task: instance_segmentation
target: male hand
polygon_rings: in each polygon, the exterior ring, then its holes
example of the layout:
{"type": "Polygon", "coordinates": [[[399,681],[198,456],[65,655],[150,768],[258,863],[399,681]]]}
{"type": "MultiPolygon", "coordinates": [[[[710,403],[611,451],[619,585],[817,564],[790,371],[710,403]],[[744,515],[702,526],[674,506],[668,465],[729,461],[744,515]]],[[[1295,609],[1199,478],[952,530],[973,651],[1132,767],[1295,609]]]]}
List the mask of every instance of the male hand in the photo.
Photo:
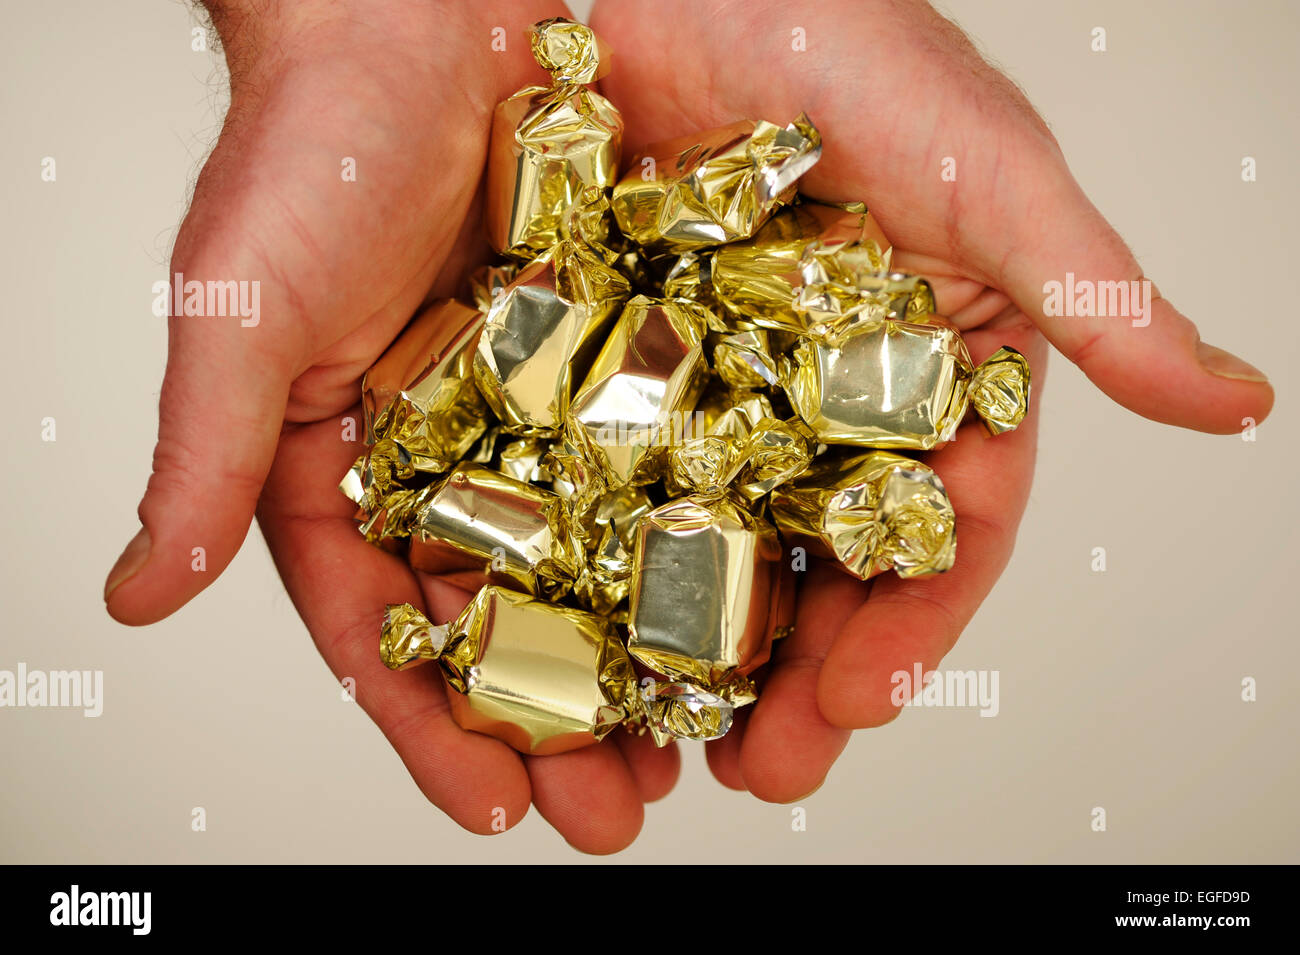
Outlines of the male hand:
{"type": "Polygon", "coordinates": [[[1194,325],[1164,299],[1155,298],[1149,325],[1135,328],[1131,318],[1046,317],[1043,284],[1073,272],[1078,280],[1139,280],[1145,277],[1130,251],[1083,194],[1047,128],[1014,84],[986,64],[959,29],[917,0],[716,0],[598,0],[590,24],[613,48],[613,62],[601,89],[622,111],[628,128],[627,155],[644,144],[747,118],[786,123],[805,110],[823,134],[822,160],[799,182],[800,192],[829,201],[864,200],[895,248],[895,266],[932,280],[939,310],[960,327],[976,362],[1007,344],[1026,354],[1032,368],[1032,410],[1016,432],[989,439],[974,421],[962,427],[954,444],[925,457],[949,490],[959,529],[956,567],[942,576],[902,580],[891,574],[861,583],[825,565],[811,567],[800,589],[794,636],[779,644],[760,687],[760,700],[740,714],[730,734],[709,746],[709,763],[721,783],[773,801],[795,801],[819,787],[853,728],[877,726],[897,716],[890,675],[920,663],[927,672],[949,651],[1008,562],[1031,483],[1048,340],[1115,401],[1155,421],[1221,434],[1238,432],[1244,417],[1262,420],[1272,405],[1272,391],[1258,370],[1200,341],[1194,325]],[[941,179],[944,156],[956,159],[956,181],[941,179]],[[796,28],[802,29],[805,50],[796,50],[796,28]]]}
{"type": "Polygon", "coordinates": [[[403,561],[364,542],[337,483],[363,446],[343,440],[345,416],[360,424],[359,379],[426,298],[457,294],[480,248],[481,189],[491,114],[497,102],[545,76],[531,58],[524,30],[536,20],[568,13],[562,5],[541,0],[458,3],[266,1],[210,4],[231,71],[231,106],[218,143],[202,171],[170,263],[187,280],[259,280],[261,322],[244,328],[238,318],[172,317],[153,474],[138,512],[144,528],[111,572],[106,589],[109,613],[126,624],[151,624],[182,606],[224,569],[240,546],[255,513],[291,597],[334,674],[355,678],[357,699],[387,736],[426,795],[464,828],[484,834],[517,824],[532,803],[569,842],[587,852],[609,852],[629,844],[641,827],[644,801],[663,796],[676,781],[679,755],[623,733],[599,746],[552,757],[524,758],[499,740],[462,730],[453,722],[437,667],[394,676],[379,663],[378,632],[385,604],[411,602],[439,621],[452,617],[472,596],[452,583],[412,572],[403,561]],[[206,548],[207,574],[191,571],[191,549],[206,548]],[[492,51],[493,27],[505,29],[507,51],[492,51]],[[344,157],[356,160],[356,181],[342,179],[344,157]]]}

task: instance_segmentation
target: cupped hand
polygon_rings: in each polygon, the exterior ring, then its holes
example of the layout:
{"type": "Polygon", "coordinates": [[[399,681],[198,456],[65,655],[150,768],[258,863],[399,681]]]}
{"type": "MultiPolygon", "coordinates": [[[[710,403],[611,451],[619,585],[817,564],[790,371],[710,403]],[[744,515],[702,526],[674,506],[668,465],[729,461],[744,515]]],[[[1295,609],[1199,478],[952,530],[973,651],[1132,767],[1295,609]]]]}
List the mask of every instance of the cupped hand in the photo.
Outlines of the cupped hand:
{"type": "Polygon", "coordinates": [[[500,741],[456,727],[436,667],[395,677],[378,662],[378,629],[385,604],[412,602],[438,621],[452,617],[471,595],[446,581],[420,574],[363,541],[337,483],[360,448],[359,379],[426,298],[459,293],[475,249],[487,249],[479,231],[481,186],[492,110],[499,100],[544,77],[530,56],[524,30],[532,22],[567,12],[559,4],[545,2],[266,2],[210,4],[231,72],[231,104],[219,140],[204,166],[175,245],[170,269],[188,281],[259,281],[260,319],[172,316],[152,478],[138,510],[143,529],[110,573],[105,593],[110,614],[126,624],[148,624],[171,614],[211,582],[235,556],[255,513],[290,595],[333,673],[354,679],[357,700],[383,730],[426,795],[467,830],[488,834],[516,825],[531,803],[572,845],[590,852],[616,851],[631,842],[642,825],[643,802],[663,796],[676,781],[679,755],[623,734],[596,747],[552,757],[524,758],[500,741]],[[206,571],[192,570],[194,547],[205,548],[206,571]]]}
{"type": "Polygon", "coordinates": [[[824,136],[823,158],[800,182],[800,191],[828,201],[864,200],[895,247],[896,267],[932,279],[940,311],[961,327],[976,362],[1007,344],[1026,354],[1033,369],[1033,407],[1018,431],[990,439],[972,422],[960,428],[956,442],[926,457],[949,491],[959,528],[956,567],[944,575],[903,581],[889,574],[863,584],[824,565],[811,567],[801,585],[794,635],[776,648],[755,705],[743,711],[731,733],[709,746],[709,763],[721,783],[773,801],[794,801],[819,787],[853,728],[879,725],[898,715],[892,673],[937,667],[1005,568],[1030,489],[1048,341],[1112,399],[1155,421],[1221,434],[1239,431],[1245,417],[1262,420],[1272,405],[1272,392],[1259,372],[1224,351],[1201,343],[1194,325],[1156,292],[1150,315],[1089,318],[1045,315],[1045,282],[1144,280],[1140,265],[1079,188],[1047,128],[1013,83],[986,64],[959,29],[916,0],[715,0],[598,0],[590,23],[613,49],[613,63],[601,89],[624,112],[629,156],[641,145],[746,118],[784,123],[806,110],[824,136]]]}

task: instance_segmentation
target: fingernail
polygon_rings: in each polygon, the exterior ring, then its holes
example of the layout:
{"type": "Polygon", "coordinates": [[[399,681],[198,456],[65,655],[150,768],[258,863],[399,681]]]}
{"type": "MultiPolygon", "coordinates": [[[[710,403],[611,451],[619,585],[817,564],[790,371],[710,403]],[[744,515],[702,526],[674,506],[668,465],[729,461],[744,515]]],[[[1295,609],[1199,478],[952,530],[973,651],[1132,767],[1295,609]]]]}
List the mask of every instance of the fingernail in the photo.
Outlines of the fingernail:
{"type": "Polygon", "coordinates": [[[106,602],[114,590],[140,570],[149,556],[151,545],[151,539],[147,530],[143,527],[128,544],[109,573],[104,590],[104,598],[106,602]]]}
{"type": "Polygon", "coordinates": [[[1220,348],[1201,342],[1197,346],[1197,358],[1208,371],[1218,376],[1236,380],[1263,383],[1268,381],[1267,376],[1256,368],[1233,354],[1220,348]]]}

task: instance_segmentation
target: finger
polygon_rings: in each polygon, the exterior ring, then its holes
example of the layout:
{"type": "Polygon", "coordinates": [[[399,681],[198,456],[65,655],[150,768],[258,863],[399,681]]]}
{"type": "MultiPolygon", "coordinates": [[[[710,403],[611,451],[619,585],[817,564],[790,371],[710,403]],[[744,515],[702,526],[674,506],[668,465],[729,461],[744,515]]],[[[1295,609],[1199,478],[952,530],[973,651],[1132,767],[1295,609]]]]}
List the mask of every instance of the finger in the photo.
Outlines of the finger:
{"type": "Polygon", "coordinates": [[[402,560],[365,542],[351,519],[352,505],[333,487],[332,476],[345,470],[355,449],[338,439],[338,424],[327,421],[293,430],[282,441],[259,512],[259,522],[285,585],[327,664],[338,678],[352,677],[357,700],[389,740],[426,796],[461,826],[476,833],[489,834],[515,825],[527,812],[532,793],[522,759],[503,742],[458,728],[450,716],[444,683],[435,665],[400,673],[389,672],[379,661],[378,634],[386,604],[408,602],[427,609],[433,620],[446,620],[465,603],[465,592],[433,594],[434,607],[426,603],[414,577],[402,560]]]}
{"type": "Polygon", "coordinates": [[[788,802],[801,799],[818,789],[849,739],[849,731],[827,721],[818,707],[818,678],[836,635],[865,597],[870,585],[835,570],[832,566],[817,561],[808,572],[809,577],[800,592],[798,611],[793,634],[778,644],[741,742],[739,764],[744,784],[758,798],[773,802],[788,802]]]}
{"type": "Polygon", "coordinates": [[[678,746],[673,742],[663,748],[656,746],[648,733],[638,735],[617,729],[613,734],[613,739],[630,769],[643,802],[654,802],[666,796],[675,785],[680,774],[681,758],[678,746]]]}
{"type": "Polygon", "coordinates": [[[817,686],[818,706],[828,723],[851,728],[881,725],[898,715],[900,702],[891,699],[896,671],[909,672],[918,661],[927,672],[948,652],[1001,573],[1011,555],[1017,527],[1026,503],[1032,480],[1046,347],[1041,337],[1021,315],[966,335],[973,355],[982,358],[1003,344],[1018,348],[1028,357],[1037,377],[1029,413],[1016,431],[990,438],[972,421],[961,428],[956,441],[926,459],[944,482],[956,514],[957,548],[955,567],[944,574],[903,580],[888,572],[874,580],[870,596],[845,622],[824,660],[817,686]]]}
{"type": "Polygon", "coordinates": [[[748,721],[757,703],[735,712],[732,726],[726,735],[720,739],[711,741],[705,744],[706,762],[713,775],[726,788],[737,791],[746,791],[747,787],[740,765],[741,751],[748,721]]]}
{"type": "Polygon", "coordinates": [[[574,848],[586,853],[603,855],[619,851],[631,844],[641,829],[644,817],[643,801],[632,772],[616,745],[607,740],[599,744],[555,755],[525,757],[535,805],[542,815],[574,848]]]}
{"type": "Polygon", "coordinates": [[[1025,157],[1025,179],[1042,185],[1009,193],[1002,206],[1006,220],[992,228],[981,265],[1066,357],[1113,399],[1141,415],[1157,421],[1214,433],[1239,432],[1246,417],[1260,422],[1270,411],[1274,395],[1263,373],[1230,353],[1202,342],[1196,326],[1156,291],[1127,247],[1083,193],[1054,146],[1025,157]]]}
{"type": "Polygon", "coordinates": [[[250,317],[176,314],[170,320],[168,361],[160,398],[158,438],[153,459],[153,472],[138,510],[141,527],[108,575],[104,594],[110,614],[125,624],[148,624],[169,615],[209,584],[228,565],[244,539],[275,450],[291,375],[285,355],[258,316],[261,308],[278,308],[275,291],[264,287],[254,294],[247,269],[192,266],[185,273],[185,284],[240,283],[250,317]]]}

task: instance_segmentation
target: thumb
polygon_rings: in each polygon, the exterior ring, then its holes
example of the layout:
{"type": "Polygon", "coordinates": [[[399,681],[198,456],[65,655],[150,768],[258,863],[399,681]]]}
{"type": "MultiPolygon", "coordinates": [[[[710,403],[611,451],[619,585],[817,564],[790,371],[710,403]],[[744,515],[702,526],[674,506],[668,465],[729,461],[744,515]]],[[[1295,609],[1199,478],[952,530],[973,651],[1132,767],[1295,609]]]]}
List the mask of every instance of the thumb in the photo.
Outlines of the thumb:
{"type": "Polygon", "coordinates": [[[1161,296],[1117,233],[1107,223],[1071,175],[1060,153],[1052,147],[1039,154],[1024,181],[1040,184],[1021,193],[1020,208],[1005,208],[1008,235],[1003,246],[1011,254],[994,258],[990,247],[983,265],[1026,315],[1032,318],[1049,340],[1111,398],[1141,415],[1168,424],[1220,434],[1241,431],[1247,418],[1260,422],[1272,407],[1273,393],[1264,374],[1232,353],[1201,342],[1196,326],[1161,296]]]}
{"type": "Polygon", "coordinates": [[[255,274],[237,265],[219,266],[203,259],[175,257],[172,264],[173,286],[181,284],[179,310],[175,288],[165,292],[172,300],[167,364],[160,399],[158,439],[147,489],[137,511],[142,525],[112,569],[104,586],[108,612],[120,622],[136,625],[152,623],[174,612],[213,581],[236,554],[247,532],[279,438],[291,379],[290,364],[274,344],[273,322],[262,322],[262,312],[281,311],[255,274]],[[223,308],[221,294],[230,295],[223,308]]]}

